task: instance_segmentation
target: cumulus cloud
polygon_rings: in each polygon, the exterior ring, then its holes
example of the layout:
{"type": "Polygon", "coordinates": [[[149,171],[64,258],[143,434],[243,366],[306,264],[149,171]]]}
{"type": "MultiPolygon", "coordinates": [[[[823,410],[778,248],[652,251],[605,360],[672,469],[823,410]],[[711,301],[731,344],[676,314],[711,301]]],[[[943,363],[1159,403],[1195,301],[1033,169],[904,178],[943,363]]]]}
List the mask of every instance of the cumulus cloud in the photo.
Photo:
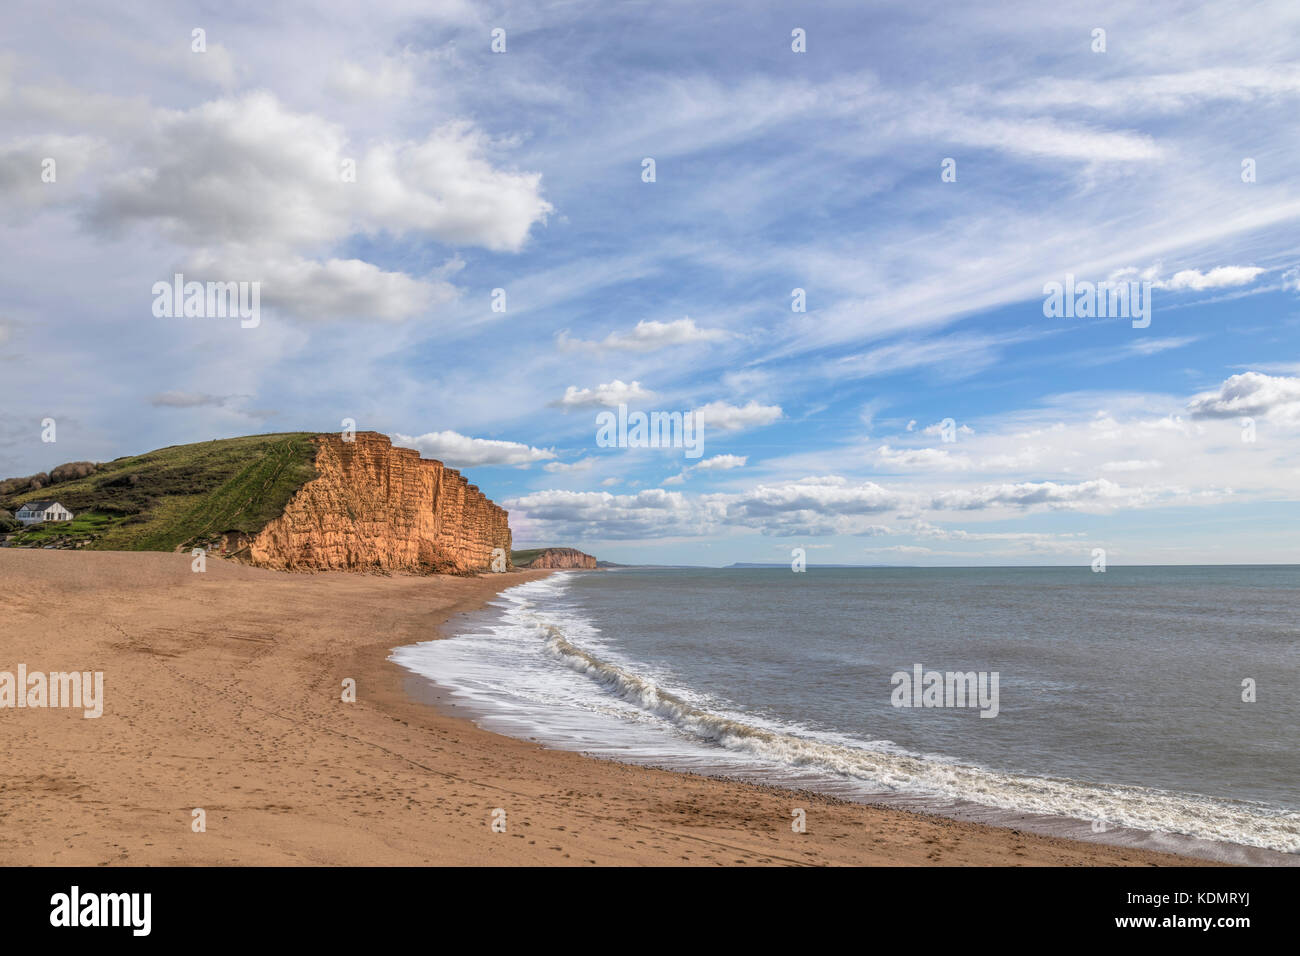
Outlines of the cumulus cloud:
{"type": "Polygon", "coordinates": [[[968,456],[949,452],[945,450],[930,448],[895,449],[885,443],[876,451],[876,458],[880,465],[887,468],[915,470],[965,470],[973,466],[968,456]]]}
{"type": "MultiPolygon", "coordinates": [[[[416,275],[385,269],[363,259],[329,255],[330,249],[358,236],[408,237],[510,252],[521,250],[534,226],[545,222],[553,207],[541,196],[541,174],[504,169],[493,161],[499,146],[467,120],[445,122],[421,138],[352,142],[342,127],[313,113],[291,109],[268,91],[216,99],[188,109],[165,110],[132,103],[138,122],[119,125],[111,142],[88,136],[45,136],[0,143],[0,192],[10,219],[55,202],[74,205],[92,230],[115,241],[131,227],[141,227],[189,250],[175,266],[199,281],[260,281],[263,304],[295,317],[403,320],[449,302],[457,292],[442,274],[416,275]],[[57,163],[57,185],[41,182],[42,162],[49,157],[57,163]]],[[[342,67],[346,83],[400,87],[404,66],[395,60],[370,80],[353,68],[342,67]]],[[[213,65],[220,50],[211,46],[204,57],[186,57],[213,65]]]]}
{"type": "Polygon", "coordinates": [[[530,524],[540,522],[571,538],[632,539],[674,536],[700,536],[716,523],[715,507],[702,499],[689,500],[681,493],[655,488],[624,495],[601,492],[542,491],[506,501],[505,507],[525,517],[530,524]]]}
{"type": "Polygon", "coordinates": [[[1178,271],[1168,278],[1160,278],[1160,265],[1154,265],[1141,270],[1136,267],[1130,267],[1118,270],[1109,277],[1113,280],[1139,280],[1151,282],[1153,288],[1174,291],[1201,291],[1245,285],[1251,283],[1267,269],[1250,266],[1225,266],[1215,267],[1203,272],[1197,269],[1186,269],[1178,271]]]}
{"type": "Polygon", "coordinates": [[[554,450],[541,449],[516,442],[474,438],[450,430],[426,433],[419,436],[410,436],[397,433],[392,436],[394,442],[400,446],[417,448],[424,456],[440,460],[450,467],[465,468],[486,465],[499,465],[525,467],[533,463],[555,458],[554,450]]]}
{"type": "Polygon", "coordinates": [[[571,409],[594,407],[611,407],[654,398],[654,393],[644,388],[636,380],[629,384],[617,379],[612,382],[598,385],[594,388],[567,387],[564,396],[560,399],[551,403],[552,407],[571,409]]]}
{"type": "Polygon", "coordinates": [[[1132,507],[1175,494],[1177,490],[1151,487],[1129,488],[1104,478],[1072,483],[1048,481],[1009,482],[941,492],[931,497],[930,507],[939,510],[980,510],[997,507],[1024,509],[1034,508],[1084,510],[1109,510],[1121,507],[1132,507]]]}
{"type": "Polygon", "coordinates": [[[641,320],[631,331],[610,333],[602,341],[587,341],[569,338],[565,332],[557,337],[561,347],[646,352],[672,346],[718,341],[729,337],[724,330],[699,328],[690,317],[680,319],[666,323],[655,320],[641,320]]]}
{"type": "Polygon", "coordinates": [[[1057,533],[1037,532],[973,532],[965,529],[940,527],[922,520],[915,521],[908,532],[918,537],[965,542],[1005,542],[1028,545],[1037,550],[1077,550],[1079,546],[1078,539],[1084,537],[1082,532],[1057,533]]]}
{"type": "Polygon", "coordinates": [[[295,256],[252,255],[240,246],[217,251],[204,251],[187,258],[178,267],[187,280],[205,282],[257,281],[260,285],[260,305],[307,321],[351,318],[387,321],[400,321],[457,298],[455,287],[439,279],[416,279],[402,272],[386,271],[364,260],[332,258],[322,262],[295,256]]]}
{"type": "Polygon", "coordinates": [[[711,471],[730,470],[743,467],[747,464],[748,456],[742,456],[731,454],[723,454],[704,459],[692,466],[685,467],[680,473],[663,480],[660,484],[669,485],[676,485],[684,483],[692,472],[700,470],[711,471]]]}
{"type": "Polygon", "coordinates": [[[92,209],[91,220],[109,231],[133,222],[151,222],[172,239],[189,245],[286,243],[308,245],[361,233],[414,233],[442,241],[483,246],[493,250],[518,250],[534,224],[543,221],[552,208],[540,195],[540,174],[508,172],[494,168],[487,158],[489,140],[471,124],[461,121],[443,125],[418,142],[380,142],[363,151],[348,140],[342,128],[313,114],[291,112],[267,91],[209,102],[188,111],[159,112],[152,134],[137,144],[131,165],[106,180],[92,209]],[[355,163],[355,182],[345,179],[346,162],[355,163]]]}
{"type": "MultiPolygon", "coordinates": [[[[832,475],[805,478],[794,482],[762,484],[740,492],[688,496],[682,492],[653,489],[630,495],[591,492],[541,491],[508,501],[507,506],[531,524],[545,523],[552,534],[577,538],[645,538],[688,537],[722,533],[729,529],[747,529],[778,537],[909,533],[952,540],[1016,542],[1043,552],[1074,550],[1067,534],[939,530],[918,518],[921,512],[962,512],[1003,511],[1015,513],[1062,510],[1096,513],[1121,509],[1220,500],[1233,492],[1216,488],[1194,491],[1171,485],[1126,486],[1104,478],[1073,482],[1007,482],[933,491],[892,487],[832,475]],[[879,522],[879,515],[892,512],[916,520],[912,532],[896,532],[879,522]]],[[[668,478],[663,484],[679,484],[685,473],[668,478]]]]}
{"type": "Polygon", "coordinates": [[[1214,268],[1204,273],[1194,269],[1183,270],[1175,273],[1168,281],[1157,283],[1157,287],[1177,291],[1182,290],[1203,291],[1209,289],[1238,286],[1248,284],[1266,270],[1257,267],[1226,266],[1214,268]]]}
{"type": "Polygon", "coordinates": [[[744,467],[747,463],[748,457],[731,454],[725,454],[703,459],[693,467],[698,470],[727,470],[744,467]]]}
{"type": "Polygon", "coordinates": [[[767,425],[782,418],[784,413],[779,405],[764,406],[752,400],[744,406],[736,406],[723,401],[712,402],[694,410],[697,416],[700,416],[707,427],[732,431],[767,425]]]}
{"type": "Polygon", "coordinates": [[[71,202],[77,197],[82,178],[92,159],[103,152],[103,142],[92,136],[41,135],[19,138],[0,145],[0,195],[3,199],[3,214],[9,221],[16,221],[40,208],[71,202]]]}
{"type": "Polygon", "coordinates": [[[763,533],[783,536],[858,533],[866,523],[861,518],[897,509],[914,499],[909,494],[888,489],[873,482],[854,484],[838,476],[809,477],[794,483],[769,485],[764,483],[742,493],[716,499],[724,506],[727,523],[758,529],[763,533]]]}
{"type": "Polygon", "coordinates": [[[1252,371],[1231,376],[1222,383],[1218,389],[1198,394],[1187,404],[1190,412],[1195,418],[1232,418],[1242,416],[1262,416],[1289,422],[1300,421],[1300,377],[1274,376],[1252,371]]]}

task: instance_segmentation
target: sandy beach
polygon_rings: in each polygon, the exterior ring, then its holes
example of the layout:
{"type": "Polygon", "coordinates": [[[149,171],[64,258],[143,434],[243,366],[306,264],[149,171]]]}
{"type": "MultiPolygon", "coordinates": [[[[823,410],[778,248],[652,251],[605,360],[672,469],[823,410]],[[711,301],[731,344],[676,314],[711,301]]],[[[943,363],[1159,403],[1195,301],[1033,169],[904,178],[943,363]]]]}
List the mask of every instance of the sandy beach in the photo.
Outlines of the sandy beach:
{"type": "Polygon", "coordinates": [[[413,676],[386,660],[393,647],[433,638],[460,614],[479,608],[500,589],[553,571],[467,577],[276,572],[211,560],[200,574],[182,554],[0,550],[0,672],[103,671],[103,717],[87,719],[76,709],[2,709],[6,765],[0,780],[0,863],[7,865],[421,865],[426,864],[559,865],[1203,865],[1203,861],[1036,835],[758,786],[612,763],[491,734],[412,695],[413,676]],[[807,809],[807,833],[791,832],[791,808],[807,809]],[[342,701],[344,680],[356,680],[356,702],[342,701]],[[505,833],[492,831],[493,811],[505,810],[505,833]],[[206,814],[206,832],[191,829],[196,807],[206,814]]]}

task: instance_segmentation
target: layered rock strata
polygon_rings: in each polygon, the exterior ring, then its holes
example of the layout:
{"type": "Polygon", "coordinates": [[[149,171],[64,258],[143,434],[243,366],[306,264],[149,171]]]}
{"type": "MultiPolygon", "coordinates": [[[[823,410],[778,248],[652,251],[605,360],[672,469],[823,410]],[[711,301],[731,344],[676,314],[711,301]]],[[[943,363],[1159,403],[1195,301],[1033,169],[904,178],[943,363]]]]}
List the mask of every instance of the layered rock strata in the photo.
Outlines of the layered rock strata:
{"type": "Polygon", "coordinates": [[[394,447],[388,437],[374,432],[360,432],[349,442],[336,435],[317,435],[316,477],[299,489],[280,516],[264,527],[248,544],[248,560],[257,565],[282,569],[401,570],[446,573],[466,573],[491,570],[494,555],[500,567],[509,560],[511,537],[507,513],[455,470],[436,460],[422,459],[416,450],[394,447]]]}

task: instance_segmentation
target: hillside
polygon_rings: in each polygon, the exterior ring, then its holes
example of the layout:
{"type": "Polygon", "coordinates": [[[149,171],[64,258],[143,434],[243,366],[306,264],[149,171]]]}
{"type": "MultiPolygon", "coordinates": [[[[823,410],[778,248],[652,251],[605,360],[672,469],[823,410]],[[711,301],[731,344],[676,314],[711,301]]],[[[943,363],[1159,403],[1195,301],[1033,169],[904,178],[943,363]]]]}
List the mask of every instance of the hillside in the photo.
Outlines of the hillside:
{"type": "Polygon", "coordinates": [[[387,435],[361,431],[347,441],[337,434],[291,433],[253,436],[170,447],[105,463],[71,462],[44,473],[0,481],[0,508],[10,512],[30,500],[57,500],[75,514],[74,520],[21,527],[8,518],[0,526],[0,540],[6,547],[170,551],[202,546],[212,554],[285,570],[364,570],[470,574],[487,571],[511,553],[508,515],[457,470],[410,449],[393,447],[387,435]]]}
{"type": "Polygon", "coordinates": [[[313,464],[316,452],[310,432],[250,436],[168,447],[98,465],[92,473],[0,495],[0,507],[10,512],[31,499],[56,499],[77,516],[70,522],[36,526],[9,535],[8,546],[38,546],[83,547],[96,549],[169,551],[206,542],[227,532],[255,533],[280,514],[294,494],[317,474],[313,464]]]}

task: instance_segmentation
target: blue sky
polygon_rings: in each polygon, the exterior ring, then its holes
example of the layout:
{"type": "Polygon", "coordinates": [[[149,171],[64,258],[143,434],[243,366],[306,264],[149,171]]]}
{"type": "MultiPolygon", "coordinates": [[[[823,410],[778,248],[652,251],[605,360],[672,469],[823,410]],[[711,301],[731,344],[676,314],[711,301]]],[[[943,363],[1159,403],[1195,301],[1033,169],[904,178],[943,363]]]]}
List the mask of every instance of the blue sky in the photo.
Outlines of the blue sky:
{"type": "Polygon", "coordinates": [[[518,545],[572,544],[612,560],[714,564],[787,561],[802,546],[810,563],[1089,564],[1097,547],[1114,563],[1293,562],[1300,465],[1300,149],[1300,9],[1291,3],[1001,4],[981,10],[925,3],[778,5],[405,3],[168,5],[124,12],[62,2],[18,10],[0,48],[0,474],[19,474],[196,440],[269,431],[339,429],[345,417],[461,468],[508,509],[518,545]],[[643,411],[704,411],[704,451],[597,447],[595,415],[620,401],[643,411]],[[152,286],[179,271],[194,280],[260,282],[262,321],[154,317],[152,286]],[[1044,316],[1044,285],[1066,278],[1150,282],[1152,322],[1044,316]],[[43,419],[57,421],[57,443],[41,442],[43,419]],[[806,53],[791,50],[793,29],[806,31],[806,53]],[[806,291],[806,312],[791,311],[793,289],[806,291]],[[505,312],[491,310],[493,289],[506,290],[505,312]],[[41,181],[46,158],[57,160],[56,181],[41,181]]]}

